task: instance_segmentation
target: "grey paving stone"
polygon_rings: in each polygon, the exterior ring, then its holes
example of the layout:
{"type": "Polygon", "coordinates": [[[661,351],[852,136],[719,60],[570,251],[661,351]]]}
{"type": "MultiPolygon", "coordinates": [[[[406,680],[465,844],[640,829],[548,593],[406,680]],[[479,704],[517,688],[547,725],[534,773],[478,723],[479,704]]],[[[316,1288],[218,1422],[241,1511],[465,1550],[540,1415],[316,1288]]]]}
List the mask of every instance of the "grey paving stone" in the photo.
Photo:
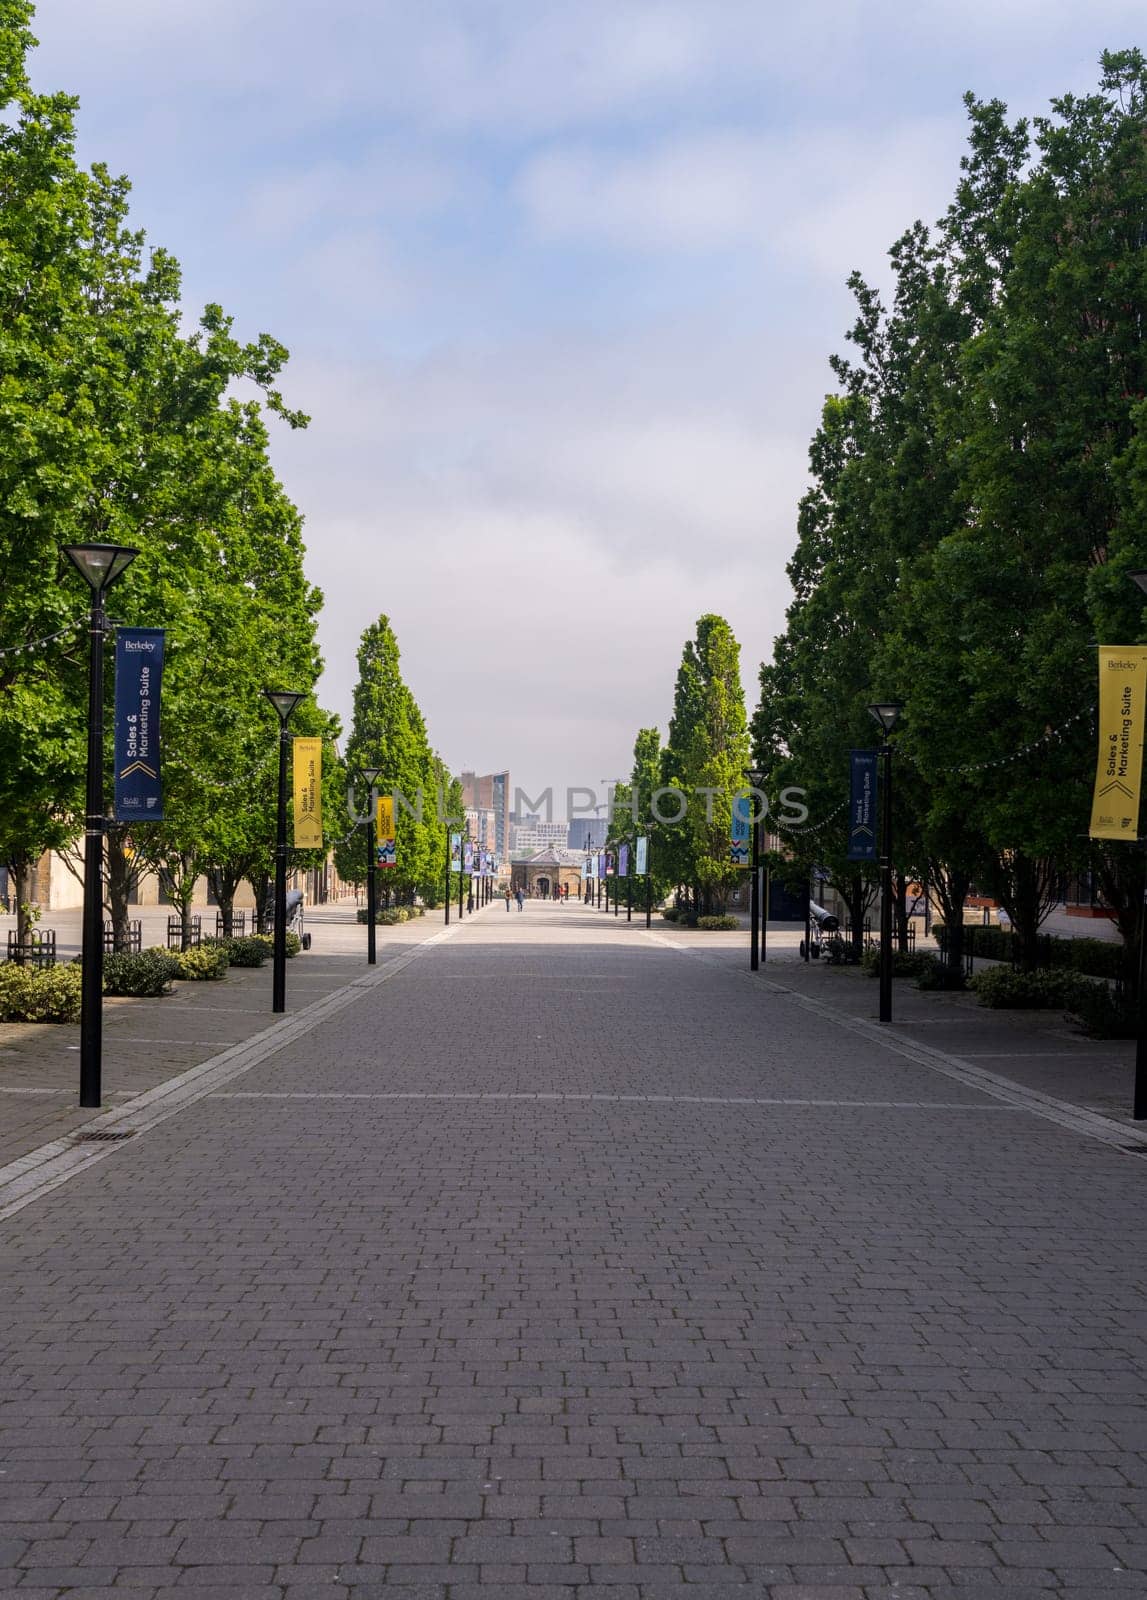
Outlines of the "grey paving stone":
{"type": "Polygon", "coordinates": [[[595,1591],[619,1600],[1021,1600],[1147,1593],[1146,1294],[1130,1273],[1119,1222],[1140,1206],[1144,1167],[1026,1113],[993,1113],[988,1097],[810,1013],[731,967],[690,960],[584,911],[480,920],[324,1026],[16,1215],[0,1233],[0,1551],[20,1595],[190,1593],[204,1600],[304,1600],[329,1593],[385,1600],[582,1600],[595,1591]],[[373,1099],[370,1095],[547,1094],[553,1099],[373,1099]],[[823,1105],[731,1105],[759,1097],[823,1105]],[[482,1008],[481,1038],[458,1023],[482,1008]],[[283,1100],[287,1092],[369,1096],[283,1100]],[[593,1006],[578,992],[595,972],[593,1006]]]}

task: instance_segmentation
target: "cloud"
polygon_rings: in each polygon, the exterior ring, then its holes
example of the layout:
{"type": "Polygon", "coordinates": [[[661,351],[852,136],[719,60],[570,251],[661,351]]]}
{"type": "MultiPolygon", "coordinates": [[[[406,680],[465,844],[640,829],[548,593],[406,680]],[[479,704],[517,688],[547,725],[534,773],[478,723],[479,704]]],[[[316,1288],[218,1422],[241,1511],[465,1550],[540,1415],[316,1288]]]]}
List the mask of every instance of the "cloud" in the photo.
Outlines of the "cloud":
{"type": "Polygon", "coordinates": [[[797,135],[722,131],[667,138],[636,152],[581,145],[552,147],[529,160],[518,175],[515,192],[529,226],[540,240],[557,244],[578,243],[650,256],[668,250],[702,255],[746,248],[758,257],[797,262],[840,276],[846,263],[879,256],[918,214],[930,221],[951,191],[963,142],[962,118],[950,116],[904,123],[892,134],[841,127],[797,135]]]}

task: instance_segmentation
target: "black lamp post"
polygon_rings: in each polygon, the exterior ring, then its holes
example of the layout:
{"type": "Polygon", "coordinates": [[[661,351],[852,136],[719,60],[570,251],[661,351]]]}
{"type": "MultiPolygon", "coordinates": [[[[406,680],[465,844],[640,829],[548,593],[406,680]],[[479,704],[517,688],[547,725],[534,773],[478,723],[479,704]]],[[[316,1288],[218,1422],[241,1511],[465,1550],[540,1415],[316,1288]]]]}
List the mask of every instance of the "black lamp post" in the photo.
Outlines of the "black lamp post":
{"type": "Polygon", "coordinates": [[[368,789],[367,854],[367,958],[368,964],[376,965],[376,931],[377,897],[376,862],[377,844],[375,787],[381,769],[373,767],[361,768],[361,776],[368,789]]]}
{"type": "Polygon", "coordinates": [[[881,877],[881,925],[879,981],[879,1021],[891,1022],[892,1016],[892,747],[888,739],[904,707],[899,703],[880,703],[867,706],[869,713],[882,729],[881,743],[883,803],[880,867],[881,877]]]}
{"type": "Polygon", "coordinates": [[[107,632],[107,619],[103,604],[106,591],[138,555],[136,548],[97,543],[62,547],[66,556],[89,585],[91,595],[89,665],[89,693],[83,909],[80,1106],[97,1109],[101,1103],[102,1056],[103,886],[104,805],[103,648],[107,632]]]}
{"type": "MultiPolygon", "coordinates": [[[[1147,1121],[1147,838],[1140,839],[1145,855],[1144,887],[1139,929],[1137,1004],[1137,1033],[1133,1103],[1133,1119],[1147,1121]]],[[[1147,569],[1128,572],[1128,576],[1147,596],[1147,569]]]]}
{"type": "MultiPolygon", "coordinates": [[[[751,936],[750,941],[750,971],[759,970],[760,877],[760,820],[752,803],[755,797],[750,797],[751,851],[751,875],[750,910],[751,936]]],[[[752,789],[758,790],[762,787],[763,775],[756,770],[744,770],[743,775],[752,789]]]]}
{"type": "Polygon", "coordinates": [[[276,709],[280,724],[276,844],[275,855],[273,972],[273,1013],[283,1013],[285,1009],[286,922],[286,887],[288,852],[287,837],[287,762],[289,742],[288,723],[296,707],[306,696],[300,692],[264,689],[263,693],[276,709]]]}

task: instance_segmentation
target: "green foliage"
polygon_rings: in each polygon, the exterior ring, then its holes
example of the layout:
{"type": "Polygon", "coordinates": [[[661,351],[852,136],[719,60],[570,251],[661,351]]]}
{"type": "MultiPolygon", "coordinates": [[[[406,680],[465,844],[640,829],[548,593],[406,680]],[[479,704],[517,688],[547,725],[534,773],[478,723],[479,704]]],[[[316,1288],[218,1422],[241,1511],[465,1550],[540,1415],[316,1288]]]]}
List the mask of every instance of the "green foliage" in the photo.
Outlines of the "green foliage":
{"type": "Polygon", "coordinates": [[[170,993],[172,979],[180,975],[180,964],[178,958],[165,950],[154,948],[135,953],[110,953],[105,955],[103,965],[103,985],[105,994],[119,996],[154,997],[170,993]]]}
{"type": "MultiPolygon", "coordinates": [[[[461,790],[431,748],[424,718],[401,673],[399,647],[389,619],[384,615],[364,631],[358,653],[359,678],[355,688],[352,731],[346,747],[345,768],[352,778],[363,769],[378,769],[375,794],[395,796],[396,867],[386,871],[386,886],[400,896],[440,894],[446,871],[446,823],[440,817],[463,815],[461,790]]],[[[339,873],[350,882],[366,881],[366,828],[359,825],[335,851],[339,873]]],[[[360,781],[354,788],[360,814],[368,809],[367,789],[360,781]]]]}
{"type": "Polygon", "coordinates": [[[671,923],[675,923],[679,921],[681,917],[681,912],[679,907],[664,907],[661,911],[661,915],[664,920],[671,923]]]}
{"type": "Polygon", "coordinates": [[[177,953],[179,970],[178,975],[181,979],[195,981],[216,981],[225,978],[229,965],[229,957],[226,949],[217,945],[190,949],[177,953]]]}
{"type": "Polygon", "coordinates": [[[846,860],[847,750],[877,742],[866,703],[892,697],[905,706],[896,734],[895,863],[902,875],[928,882],[951,918],[959,916],[973,879],[1006,905],[1026,966],[1038,959],[1038,931],[1063,870],[1091,867],[1129,942],[1142,896],[1142,854],[1082,843],[1095,753],[1086,712],[1095,699],[1095,639],[1143,639],[1147,617],[1127,572],[1147,566],[1147,351],[1141,320],[1147,285],[1141,221],[1147,184],[1147,64],[1139,50],[1103,55],[1099,93],[1054,100],[1049,116],[1011,123],[1002,104],[968,98],[969,148],[950,208],[933,229],[915,222],[890,249],[894,285],[888,301],[854,275],[856,318],[810,451],[812,485],[800,505],[787,626],[763,672],[753,731],[756,757],[774,781],[805,786],[815,832],[781,831],[802,866],[822,863],[859,921],[870,886],[869,869],[846,860]]]}
{"type": "Polygon", "coordinates": [[[940,961],[936,956],[927,956],[928,965],[922,964],[916,978],[916,987],[921,990],[935,990],[956,991],[966,988],[966,980],[962,967],[954,967],[940,961]]]}
{"type": "Polygon", "coordinates": [[[82,974],[80,967],[75,963],[43,969],[25,967],[10,962],[0,965],[0,1022],[75,1023],[80,1021],[81,1007],[82,974]]]}
{"type": "MultiPolygon", "coordinates": [[[[1040,965],[1073,971],[1089,976],[1114,979],[1123,976],[1128,955],[1123,944],[1087,937],[1076,938],[1053,935],[1040,935],[1038,950],[1040,965]]],[[[994,926],[986,927],[971,925],[965,929],[965,949],[972,951],[974,959],[1014,962],[1017,955],[1016,937],[1012,930],[994,926]]],[[[935,923],[934,930],[938,935],[943,929],[943,923],[935,923]]]]}
{"type": "Polygon", "coordinates": [[[263,966],[272,954],[271,943],[263,936],[251,935],[243,937],[235,937],[225,941],[226,951],[230,965],[241,968],[257,968],[263,966]]]}
{"type": "Polygon", "coordinates": [[[736,916],[725,914],[713,914],[711,915],[701,915],[697,917],[694,925],[699,929],[707,931],[737,931],[741,926],[736,916]]]}
{"type": "Polygon", "coordinates": [[[976,974],[969,981],[969,986],[976,994],[981,1005],[995,1009],[1036,1009],[1073,1011],[1088,1004],[1090,993],[1098,986],[1092,981],[1065,970],[1040,968],[1030,971],[1023,971],[999,965],[976,974]]]}
{"type": "MultiPolygon", "coordinates": [[[[894,977],[918,979],[929,974],[936,963],[936,957],[929,951],[904,951],[892,949],[892,972],[894,977]]],[[[880,956],[879,944],[874,943],[866,946],[861,956],[860,967],[865,974],[874,978],[879,976],[880,956]]]]}
{"type": "Polygon", "coordinates": [[[1139,1024],[1139,1005],[1134,999],[1114,992],[1105,984],[1095,983],[1080,988],[1070,1001],[1069,1010],[1089,1037],[1103,1039],[1137,1039],[1139,1024]]]}
{"type": "Polygon", "coordinates": [[[287,959],[291,959],[298,955],[302,949],[301,936],[288,928],[285,933],[285,954],[287,959]]]}

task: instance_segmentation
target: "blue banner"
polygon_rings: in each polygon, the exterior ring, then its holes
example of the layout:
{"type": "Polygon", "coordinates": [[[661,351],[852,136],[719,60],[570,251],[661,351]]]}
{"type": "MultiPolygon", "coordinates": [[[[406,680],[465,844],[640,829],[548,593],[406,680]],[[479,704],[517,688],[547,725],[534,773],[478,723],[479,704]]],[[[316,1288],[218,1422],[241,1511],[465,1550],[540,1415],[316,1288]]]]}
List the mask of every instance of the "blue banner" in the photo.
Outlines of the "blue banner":
{"type": "Polygon", "coordinates": [[[464,843],[463,869],[465,873],[472,874],[474,870],[474,844],[468,837],[464,843]]]}
{"type": "Polygon", "coordinates": [[[640,876],[646,875],[648,871],[648,836],[640,836],[636,842],[636,858],[635,873],[640,876]]]}
{"type": "Polygon", "coordinates": [[[730,863],[734,866],[744,867],[750,865],[751,796],[746,794],[733,797],[730,837],[730,863]]]}
{"type": "Polygon", "coordinates": [[[165,638],[163,629],[119,627],[117,631],[115,651],[114,816],[117,821],[162,820],[163,814],[159,740],[161,689],[165,638]]]}
{"type": "Polygon", "coordinates": [[[847,859],[857,861],[873,861],[877,859],[877,751],[869,750],[850,750],[850,797],[847,859]]]}
{"type": "Polygon", "coordinates": [[[629,853],[629,848],[628,844],[622,843],[619,848],[618,876],[623,878],[628,877],[629,853]]]}

